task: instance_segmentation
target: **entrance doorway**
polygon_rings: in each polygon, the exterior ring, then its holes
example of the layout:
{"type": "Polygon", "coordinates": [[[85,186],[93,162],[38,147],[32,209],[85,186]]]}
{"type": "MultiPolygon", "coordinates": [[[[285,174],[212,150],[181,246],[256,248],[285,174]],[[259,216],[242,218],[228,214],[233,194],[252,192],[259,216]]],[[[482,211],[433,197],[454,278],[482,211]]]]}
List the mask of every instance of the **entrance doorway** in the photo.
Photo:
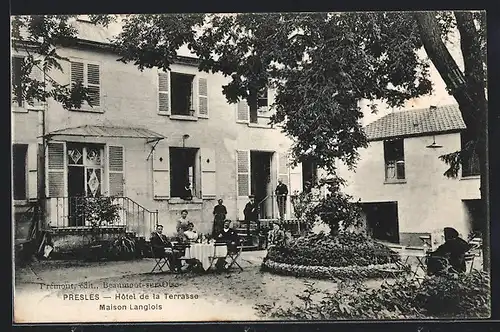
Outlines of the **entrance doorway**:
{"type": "Polygon", "coordinates": [[[302,177],[303,191],[306,192],[310,192],[312,188],[317,182],[318,178],[317,174],[318,172],[318,168],[315,162],[314,162],[310,160],[306,160],[302,162],[302,177]]]}
{"type": "Polygon", "coordinates": [[[250,151],[251,177],[250,175],[251,183],[251,194],[255,195],[255,201],[258,203],[262,202],[260,205],[260,218],[270,218],[272,215],[272,195],[271,172],[271,168],[272,152],[258,151],[250,151]]]}
{"type": "Polygon", "coordinates": [[[84,197],[98,197],[102,195],[103,163],[104,149],[104,145],[81,143],[71,143],[67,142],[68,178],[68,194],[69,200],[68,204],[69,214],[69,226],[84,226],[85,219],[83,213],[83,209],[84,197]]]}
{"type": "Polygon", "coordinates": [[[473,199],[469,200],[463,200],[464,205],[467,212],[471,231],[477,236],[481,236],[484,232],[486,220],[484,218],[485,214],[484,213],[484,208],[480,199],[473,199]]]}
{"type": "Polygon", "coordinates": [[[397,202],[385,202],[381,203],[362,203],[362,209],[366,217],[366,221],[368,233],[375,239],[393,243],[399,243],[399,227],[397,202]]]}

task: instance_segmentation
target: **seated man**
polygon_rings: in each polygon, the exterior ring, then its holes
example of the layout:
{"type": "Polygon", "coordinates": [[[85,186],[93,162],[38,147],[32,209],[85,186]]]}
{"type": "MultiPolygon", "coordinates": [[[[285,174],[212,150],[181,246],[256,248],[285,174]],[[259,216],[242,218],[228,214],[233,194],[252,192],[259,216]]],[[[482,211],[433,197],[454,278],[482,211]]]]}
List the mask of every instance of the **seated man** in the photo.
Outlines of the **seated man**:
{"type": "Polygon", "coordinates": [[[445,243],[438,247],[434,252],[430,252],[427,261],[427,271],[428,275],[438,274],[444,270],[446,266],[443,266],[443,261],[446,259],[454,272],[466,272],[465,253],[470,249],[470,245],[465,241],[459,237],[459,233],[453,228],[447,226],[444,230],[445,243]]]}
{"type": "MultiPolygon", "coordinates": [[[[216,242],[222,243],[226,243],[227,247],[228,253],[235,254],[238,250],[238,245],[240,245],[240,240],[238,234],[230,227],[231,223],[231,220],[225,220],[222,231],[219,234],[216,239],[216,242]]],[[[217,269],[223,268],[226,262],[224,258],[219,258],[216,264],[217,269]]]]}
{"type": "Polygon", "coordinates": [[[285,234],[280,228],[280,227],[279,223],[275,222],[273,224],[273,229],[269,231],[268,235],[267,244],[268,248],[275,246],[280,246],[284,245],[285,241],[285,234]]]}
{"type": "Polygon", "coordinates": [[[182,253],[177,252],[173,250],[173,245],[164,234],[162,234],[163,229],[163,225],[157,225],[156,231],[151,233],[150,241],[152,248],[154,257],[166,257],[169,263],[171,271],[180,271],[181,263],[178,257],[182,256],[182,253]]]}

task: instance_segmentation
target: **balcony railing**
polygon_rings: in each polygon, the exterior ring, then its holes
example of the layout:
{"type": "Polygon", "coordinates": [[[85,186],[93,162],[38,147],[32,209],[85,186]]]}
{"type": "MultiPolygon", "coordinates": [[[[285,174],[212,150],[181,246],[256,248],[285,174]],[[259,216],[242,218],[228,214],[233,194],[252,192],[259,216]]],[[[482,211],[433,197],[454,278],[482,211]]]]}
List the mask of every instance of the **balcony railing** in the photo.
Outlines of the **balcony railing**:
{"type": "Polygon", "coordinates": [[[93,219],[98,222],[100,228],[105,229],[107,228],[112,229],[120,228],[128,232],[134,233],[139,237],[148,237],[150,233],[154,230],[158,221],[158,211],[151,211],[142,206],[128,197],[109,197],[110,202],[118,207],[118,217],[114,220],[110,221],[104,220],[101,221],[91,209],[85,207],[86,205],[94,203],[98,200],[108,197],[55,197],[44,199],[45,209],[45,217],[44,224],[45,228],[71,228],[78,229],[91,228],[93,219]]]}

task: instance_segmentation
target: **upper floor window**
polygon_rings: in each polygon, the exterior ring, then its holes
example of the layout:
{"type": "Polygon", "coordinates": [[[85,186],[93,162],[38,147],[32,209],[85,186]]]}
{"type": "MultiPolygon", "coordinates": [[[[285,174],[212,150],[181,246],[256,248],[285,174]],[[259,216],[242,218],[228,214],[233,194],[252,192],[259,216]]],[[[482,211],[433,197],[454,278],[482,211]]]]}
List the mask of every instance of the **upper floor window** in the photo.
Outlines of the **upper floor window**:
{"type": "Polygon", "coordinates": [[[89,89],[90,105],[86,102],[83,103],[81,109],[90,110],[98,108],[101,106],[101,93],[100,66],[99,64],[91,63],[80,61],[72,61],[70,70],[71,82],[72,87],[79,82],[85,87],[89,89]]]}
{"type": "MultiPolygon", "coordinates": [[[[480,175],[480,167],[478,154],[475,150],[471,149],[471,153],[468,154],[467,157],[462,160],[462,177],[475,176],[480,175]]],[[[461,145],[463,150],[467,145],[467,144],[474,141],[474,137],[467,131],[463,131],[461,134],[461,145]]]]}
{"type": "Polygon", "coordinates": [[[404,143],[403,139],[397,139],[395,140],[384,141],[384,148],[385,170],[385,177],[388,182],[400,180],[404,180],[405,178],[404,143]]]}
{"type": "Polygon", "coordinates": [[[14,56],[16,57],[12,57],[12,103],[19,107],[23,107],[23,97],[22,74],[22,68],[24,60],[22,57],[14,56]]]}
{"type": "Polygon", "coordinates": [[[171,197],[176,197],[188,200],[198,196],[197,193],[199,192],[198,187],[200,173],[199,175],[197,171],[199,168],[199,158],[197,158],[199,151],[197,148],[176,148],[172,147],[170,150],[170,193],[171,197]]]}
{"type": "Polygon", "coordinates": [[[168,115],[181,116],[180,119],[184,116],[196,119],[196,116],[201,117],[208,117],[208,88],[207,79],[202,77],[197,77],[196,75],[176,72],[158,72],[158,113],[168,115]]]}
{"type": "Polygon", "coordinates": [[[251,108],[249,105],[247,100],[241,100],[238,104],[237,121],[260,125],[267,125],[269,121],[270,114],[269,109],[270,102],[269,101],[269,88],[264,88],[257,93],[257,108],[251,108]]]}

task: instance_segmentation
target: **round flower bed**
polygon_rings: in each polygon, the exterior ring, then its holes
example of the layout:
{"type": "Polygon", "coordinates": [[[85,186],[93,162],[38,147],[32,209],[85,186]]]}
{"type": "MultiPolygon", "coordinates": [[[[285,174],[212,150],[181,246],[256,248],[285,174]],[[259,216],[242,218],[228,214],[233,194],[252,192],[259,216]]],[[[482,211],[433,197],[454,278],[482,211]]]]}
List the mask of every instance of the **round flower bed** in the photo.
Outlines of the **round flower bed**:
{"type": "Polygon", "coordinates": [[[397,274],[399,272],[396,263],[397,255],[386,246],[378,243],[365,235],[348,232],[344,232],[333,236],[323,234],[312,234],[293,240],[284,246],[270,248],[267,255],[262,264],[262,270],[280,274],[318,278],[359,279],[384,277],[397,274]]]}

